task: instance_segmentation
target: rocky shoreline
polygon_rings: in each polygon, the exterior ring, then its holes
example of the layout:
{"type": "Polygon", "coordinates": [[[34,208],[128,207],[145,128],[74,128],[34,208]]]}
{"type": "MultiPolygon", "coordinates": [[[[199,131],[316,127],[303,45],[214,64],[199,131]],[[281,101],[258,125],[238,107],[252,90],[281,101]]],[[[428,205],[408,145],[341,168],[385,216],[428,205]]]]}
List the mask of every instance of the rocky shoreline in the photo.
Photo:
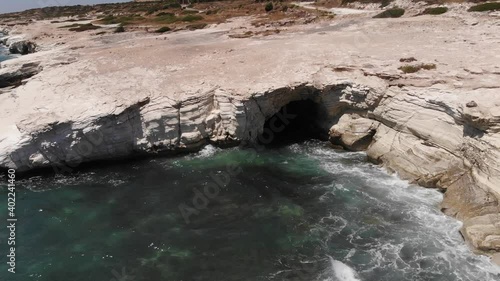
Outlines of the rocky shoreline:
{"type": "Polygon", "coordinates": [[[34,42],[24,39],[23,36],[9,36],[9,29],[3,28],[0,32],[2,35],[0,38],[0,44],[1,44],[8,48],[10,53],[13,54],[27,55],[28,54],[35,53],[37,46],[34,42]]]}
{"type": "Polygon", "coordinates": [[[351,150],[366,150],[370,159],[397,173],[400,177],[426,187],[441,188],[445,193],[442,211],[465,222],[461,233],[475,251],[500,259],[500,112],[498,57],[495,52],[499,31],[495,16],[464,13],[459,10],[444,17],[427,16],[380,20],[361,14],[343,16],[332,21],[289,27],[278,35],[238,39],[228,36],[244,28],[250,28],[248,17],[200,30],[179,32],[166,35],[135,33],[98,35],[94,31],[76,34],[58,29],[58,25],[45,21],[13,28],[10,36],[24,35],[27,42],[38,37],[39,52],[4,62],[0,70],[1,104],[0,166],[24,171],[49,167],[70,170],[82,163],[140,155],[155,155],[197,150],[209,143],[221,146],[254,144],[265,131],[266,122],[288,104],[307,100],[314,102],[319,115],[314,124],[328,134],[332,142],[351,150]],[[433,63],[438,69],[406,73],[401,71],[411,56],[417,61],[412,64],[433,63]],[[18,77],[9,83],[8,75],[18,77]]]}

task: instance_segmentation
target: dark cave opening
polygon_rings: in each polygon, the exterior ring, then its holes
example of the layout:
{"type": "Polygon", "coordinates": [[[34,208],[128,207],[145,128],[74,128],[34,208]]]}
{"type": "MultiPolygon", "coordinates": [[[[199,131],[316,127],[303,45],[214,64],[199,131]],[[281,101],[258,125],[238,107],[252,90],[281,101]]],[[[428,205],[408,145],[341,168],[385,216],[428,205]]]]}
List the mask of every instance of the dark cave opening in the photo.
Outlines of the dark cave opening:
{"type": "Polygon", "coordinates": [[[263,133],[258,138],[260,144],[270,146],[281,146],[300,142],[311,139],[327,140],[328,138],[327,131],[319,125],[319,120],[321,120],[322,112],[318,104],[311,100],[307,99],[303,100],[293,101],[284,106],[275,114],[265,121],[263,133]]]}

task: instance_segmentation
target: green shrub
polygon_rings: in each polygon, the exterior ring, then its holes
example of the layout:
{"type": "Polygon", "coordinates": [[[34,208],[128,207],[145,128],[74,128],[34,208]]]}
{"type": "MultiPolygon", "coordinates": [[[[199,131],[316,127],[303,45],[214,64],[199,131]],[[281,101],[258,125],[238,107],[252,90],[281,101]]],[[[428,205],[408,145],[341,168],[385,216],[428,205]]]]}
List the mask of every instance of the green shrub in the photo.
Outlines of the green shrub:
{"type": "Polygon", "coordinates": [[[125,32],[125,28],[121,25],[119,26],[115,29],[114,33],[120,33],[125,32]]]}
{"type": "Polygon", "coordinates": [[[161,12],[155,15],[158,17],[165,16],[174,16],[174,14],[166,12],[161,12]]]}
{"type": "Polygon", "coordinates": [[[81,25],[79,24],[70,24],[72,25],[67,25],[59,27],[60,28],[69,28],[78,27],[81,25]]]}
{"type": "Polygon", "coordinates": [[[131,23],[136,20],[140,20],[145,19],[141,16],[137,15],[133,14],[135,15],[129,15],[117,17],[112,15],[109,15],[99,20],[101,23],[106,24],[117,24],[126,25],[131,23]]]}
{"type": "Polygon", "coordinates": [[[422,69],[429,70],[436,69],[436,65],[434,64],[429,63],[429,64],[410,65],[405,65],[401,67],[397,68],[400,70],[404,73],[415,73],[421,70],[422,69]]]}
{"type": "Polygon", "coordinates": [[[200,12],[193,10],[185,10],[180,13],[184,15],[193,14],[197,14],[200,12]]]}
{"type": "Polygon", "coordinates": [[[267,3],[265,7],[265,11],[268,12],[272,11],[274,8],[273,4],[274,3],[270,2],[268,3],[267,3]]]}
{"type": "Polygon", "coordinates": [[[174,22],[178,21],[178,19],[175,15],[170,13],[167,13],[164,15],[159,16],[154,19],[155,21],[160,22],[166,24],[174,23],[174,22]]]}
{"type": "Polygon", "coordinates": [[[230,34],[229,37],[232,38],[248,38],[253,36],[253,32],[252,31],[248,31],[242,34],[230,34]]]}
{"type": "Polygon", "coordinates": [[[420,14],[423,15],[427,15],[425,14],[432,15],[438,15],[446,13],[448,10],[448,8],[446,7],[437,7],[433,8],[427,8],[420,14]]]}
{"type": "Polygon", "coordinates": [[[402,71],[404,73],[414,73],[418,72],[421,68],[419,66],[411,65],[407,65],[397,68],[402,71]]]}
{"type": "Polygon", "coordinates": [[[160,10],[160,8],[156,7],[152,7],[148,9],[146,13],[146,15],[150,15],[160,10]]]}
{"type": "Polygon", "coordinates": [[[422,64],[420,65],[422,69],[429,70],[436,69],[436,65],[431,63],[427,64],[422,64]]]}
{"type": "Polygon", "coordinates": [[[189,30],[191,30],[202,29],[206,27],[208,25],[205,23],[194,23],[196,24],[192,24],[185,27],[189,30]]]}
{"type": "Polygon", "coordinates": [[[199,15],[187,15],[179,19],[182,21],[189,22],[191,22],[201,20],[203,19],[203,17],[199,15]]]}
{"type": "Polygon", "coordinates": [[[208,15],[217,14],[218,12],[218,10],[209,10],[204,14],[208,15]]]}
{"type": "Polygon", "coordinates": [[[113,24],[116,19],[116,17],[112,15],[108,15],[104,17],[98,20],[100,20],[100,21],[106,24],[113,24]]]}
{"type": "Polygon", "coordinates": [[[401,8],[391,8],[373,17],[374,18],[398,18],[405,14],[405,10],[401,8]]]}
{"type": "Polygon", "coordinates": [[[486,3],[480,4],[470,7],[468,11],[474,11],[478,12],[487,11],[493,11],[500,10],[500,2],[490,2],[486,3]]]}
{"type": "Polygon", "coordinates": [[[95,30],[101,28],[98,26],[96,26],[92,24],[83,24],[78,27],[72,28],[69,29],[69,31],[81,32],[91,30],[95,30]]]}
{"type": "Polygon", "coordinates": [[[180,8],[182,7],[180,3],[172,3],[165,6],[168,8],[180,8]]]}
{"type": "Polygon", "coordinates": [[[380,8],[383,8],[389,5],[392,1],[393,0],[382,0],[381,3],[380,8]]]}
{"type": "Polygon", "coordinates": [[[157,33],[162,33],[166,32],[171,31],[171,28],[167,27],[169,26],[166,26],[162,27],[155,31],[157,33]]]}
{"type": "Polygon", "coordinates": [[[417,61],[417,59],[413,57],[407,57],[405,58],[400,58],[400,60],[398,61],[403,62],[413,62],[417,61]]]}
{"type": "Polygon", "coordinates": [[[95,30],[101,28],[98,26],[96,26],[90,23],[86,24],[75,24],[59,27],[60,28],[70,28],[67,30],[71,31],[80,32],[91,30],[95,30]]]}

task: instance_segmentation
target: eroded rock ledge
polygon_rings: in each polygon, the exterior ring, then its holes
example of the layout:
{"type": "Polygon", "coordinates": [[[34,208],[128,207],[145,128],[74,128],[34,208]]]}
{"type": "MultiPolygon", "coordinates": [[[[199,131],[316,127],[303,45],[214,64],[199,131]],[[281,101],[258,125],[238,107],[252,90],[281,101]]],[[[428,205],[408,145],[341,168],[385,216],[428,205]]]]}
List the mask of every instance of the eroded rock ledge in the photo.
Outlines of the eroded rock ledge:
{"type": "Polygon", "coordinates": [[[472,107],[468,107],[465,101],[457,99],[452,93],[437,92],[433,95],[429,90],[391,88],[378,107],[373,111],[352,113],[342,116],[337,124],[332,127],[330,131],[332,141],[349,149],[358,150],[366,150],[370,159],[399,174],[402,178],[426,187],[438,187],[446,193],[441,205],[442,211],[465,222],[461,232],[474,248],[483,253],[494,254],[500,251],[500,209],[499,205],[500,191],[500,169],[499,136],[498,136],[500,108],[494,101],[496,91],[481,90],[478,94],[484,95],[481,102],[472,107]],[[372,140],[366,145],[368,138],[372,140]]]}
{"type": "Polygon", "coordinates": [[[2,149],[7,152],[1,159],[1,167],[12,167],[22,170],[45,167],[55,167],[59,169],[70,169],[84,162],[153,153],[174,153],[199,149],[207,143],[223,146],[255,142],[263,132],[265,121],[292,101],[311,100],[315,102],[322,113],[320,123],[325,130],[330,129],[331,141],[351,150],[366,150],[370,159],[397,173],[402,177],[425,187],[435,187],[445,190],[445,199],[442,205],[443,211],[464,221],[462,233],[476,250],[492,254],[500,251],[500,217],[499,213],[500,159],[498,132],[500,125],[500,107],[482,104],[488,95],[494,96],[497,92],[482,90],[481,100],[476,107],[471,108],[448,92],[394,87],[372,87],[346,82],[339,84],[316,87],[307,84],[280,88],[246,98],[235,98],[231,94],[219,89],[199,97],[191,97],[174,103],[164,100],[147,98],[113,113],[86,120],[55,122],[36,129],[27,124],[20,123],[16,126],[21,134],[18,141],[2,149]]]}
{"type": "Polygon", "coordinates": [[[375,89],[353,83],[343,83],[319,88],[306,84],[280,88],[265,93],[255,94],[248,98],[236,97],[220,89],[216,89],[209,93],[196,97],[191,97],[175,102],[165,99],[145,98],[110,114],[85,120],[59,121],[39,126],[30,122],[22,121],[15,126],[19,133],[17,141],[10,146],[2,147],[8,152],[0,158],[1,167],[14,167],[21,171],[54,166],[72,166],[85,162],[140,154],[175,153],[181,151],[196,150],[209,143],[222,146],[243,144],[256,142],[263,132],[265,121],[290,102],[308,99],[316,102],[323,113],[322,118],[318,121],[325,131],[335,122],[340,114],[347,110],[373,110],[383,95],[382,89],[375,89]]]}

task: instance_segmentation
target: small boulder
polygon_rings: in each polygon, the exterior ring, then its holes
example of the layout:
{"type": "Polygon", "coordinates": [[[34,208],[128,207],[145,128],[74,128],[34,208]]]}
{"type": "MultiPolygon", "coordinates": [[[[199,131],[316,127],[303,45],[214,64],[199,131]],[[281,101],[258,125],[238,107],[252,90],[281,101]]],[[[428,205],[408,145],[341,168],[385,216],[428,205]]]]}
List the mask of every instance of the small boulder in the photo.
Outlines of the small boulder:
{"type": "Polygon", "coordinates": [[[478,106],[476,102],[475,101],[471,101],[467,103],[466,102],[466,107],[471,108],[476,107],[478,106]]]}
{"type": "Polygon", "coordinates": [[[418,60],[413,57],[409,57],[407,58],[402,58],[398,61],[403,62],[404,62],[408,63],[417,61],[418,60]]]}
{"type": "Polygon", "coordinates": [[[34,43],[30,41],[22,40],[23,41],[18,41],[10,44],[9,49],[9,51],[13,54],[19,54],[24,55],[32,53],[34,53],[36,50],[37,45],[34,43]]]}
{"type": "Polygon", "coordinates": [[[379,122],[355,115],[345,114],[338,120],[340,121],[329,130],[329,139],[332,144],[339,145],[349,150],[358,151],[366,150],[369,145],[371,144],[373,136],[376,132],[379,122]]]}

